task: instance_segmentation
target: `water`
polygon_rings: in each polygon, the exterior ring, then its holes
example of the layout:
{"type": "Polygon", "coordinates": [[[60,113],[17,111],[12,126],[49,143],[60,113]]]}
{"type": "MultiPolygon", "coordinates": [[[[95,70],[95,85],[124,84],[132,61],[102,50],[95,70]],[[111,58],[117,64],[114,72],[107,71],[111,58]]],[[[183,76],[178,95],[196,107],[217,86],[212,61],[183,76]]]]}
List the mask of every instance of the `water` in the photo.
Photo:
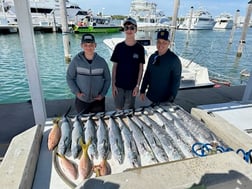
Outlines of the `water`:
{"type": "MultiPolygon", "coordinates": [[[[238,47],[242,29],[237,29],[234,36],[233,44],[228,45],[231,30],[221,31],[190,31],[189,44],[186,46],[187,36],[187,31],[176,31],[174,51],[179,55],[209,68],[210,75],[224,77],[232,82],[232,85],[238,85],[245,82],[240,77],[240,71],[244,69],[251,70],[252,56],[252,28],[249,28],[246,41],[241,58],[237,58],[236,54],[238,47]]],[[[65,77],[68,64],[65,62],[62,35],[59,33],[35,33],[35,39],[37,51],[40,75],[44,98],[48,100],[73,98],[73,95],[70,91],[66,83],[65,77]]],[[[23,58],[22,50],[18,34],[11,34],[9,35],[0,35],[0,103],[12,103],[23,102],[31,99],[29,89],[25,66],[23,58]]],[[[96,34],[97,47],[96,51],[107,60],[110,69],[112,65],[110,61],[110,53],[106,46],[102,42],[104,38],[119,37],[123,37],[124,33],[117,33],[115,34],[96,34]]],[[[81,34],[70,34],[71,52],[73,56],[81,50],[80,45],[81,34]]]]}

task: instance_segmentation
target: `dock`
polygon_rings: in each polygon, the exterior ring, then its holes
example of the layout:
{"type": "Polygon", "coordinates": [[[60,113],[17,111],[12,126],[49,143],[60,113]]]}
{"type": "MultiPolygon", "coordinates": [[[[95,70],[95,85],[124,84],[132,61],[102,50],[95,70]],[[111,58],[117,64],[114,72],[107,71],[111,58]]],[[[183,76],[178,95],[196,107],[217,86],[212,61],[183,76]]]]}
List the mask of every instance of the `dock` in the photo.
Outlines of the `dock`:
{"type": "MultiPolygon", "coordinates": [[[[52,27],[54,26],[46,25],[35,25],[33,26],[34,32],[35,32],[53,33],[54,32],[61,32],[61,28],[60,26],[56,26],[56,28],[52,27]]],[[[19,32],[18,27],[18,25],[0,25],[0,34],[6,34],[17,33],[19,32]]]]}

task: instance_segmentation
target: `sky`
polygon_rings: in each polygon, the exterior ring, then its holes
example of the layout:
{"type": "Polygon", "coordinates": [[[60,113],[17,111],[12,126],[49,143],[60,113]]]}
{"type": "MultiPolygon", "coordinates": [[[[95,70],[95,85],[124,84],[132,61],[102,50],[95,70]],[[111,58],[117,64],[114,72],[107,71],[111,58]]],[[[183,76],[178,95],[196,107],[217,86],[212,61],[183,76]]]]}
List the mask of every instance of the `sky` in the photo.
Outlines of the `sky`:
{"type": "MultiPolygon", "coordinates": [[[[190,11],[190,7],[193,6],[195,10],[200,7],[202,7],[210,12],[213,16],[217,16],[222,13],[230,13],[234,16],[238,8],[241,16],[245,16],[247,11],[248,5],[249,0],[180,0],[180,5],[179,10],[178,17],[182,17],[186,15],[190,11]]],[[[131,0],[70,0],[70,2],[78,4],[82,9],[86,10],[91,9],[94,13],[103,12],[104,15],[128,15],[130,7],[131,0]]],[[[173,12],[173,6],[174,0],[148,0],[148,2],[157,3],[157,9],[163,11],[166,16],[172,16],[173,12]]]]}

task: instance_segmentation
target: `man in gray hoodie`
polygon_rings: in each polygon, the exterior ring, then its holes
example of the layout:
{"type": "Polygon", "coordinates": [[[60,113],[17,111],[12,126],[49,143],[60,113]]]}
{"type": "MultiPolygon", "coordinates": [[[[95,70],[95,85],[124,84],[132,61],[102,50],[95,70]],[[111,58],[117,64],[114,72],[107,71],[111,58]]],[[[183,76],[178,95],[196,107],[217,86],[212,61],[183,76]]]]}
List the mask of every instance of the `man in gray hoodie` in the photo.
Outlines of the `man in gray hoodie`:
{"type": "Polygon", "coordinates": [[[95,51],[96,45],[94,36],[91,34],[83,34],[81,41],[81,46],[83,50],[76,55],[72,60],[67,70],[66,78],[68,85],[72,92],[72,93],[76,95],[75,104],[77,112],[86,113],[95,112],[101,112],[105,111],[105,97],[107,93],[111,83],[111,77],[109,68],[105,59],[98,55],[95,51]]]}

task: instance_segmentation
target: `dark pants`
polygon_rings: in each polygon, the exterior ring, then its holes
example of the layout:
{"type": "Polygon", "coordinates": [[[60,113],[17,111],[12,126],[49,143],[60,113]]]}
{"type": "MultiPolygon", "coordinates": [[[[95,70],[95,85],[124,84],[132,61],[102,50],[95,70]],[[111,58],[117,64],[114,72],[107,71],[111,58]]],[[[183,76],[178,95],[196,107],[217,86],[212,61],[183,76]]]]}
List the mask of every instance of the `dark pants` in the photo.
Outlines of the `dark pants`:
{"type": "Polygon", "coordinates": [[[75,105],[77,113],[78,113],[82,112],[83,114],[92,113],[104,112],[105,110],[105,96],[103,99],[99,101],[100,100],[93,101],[95,102],[87,103],[82,101],[77,98],[75,100],[75,105]]]}

